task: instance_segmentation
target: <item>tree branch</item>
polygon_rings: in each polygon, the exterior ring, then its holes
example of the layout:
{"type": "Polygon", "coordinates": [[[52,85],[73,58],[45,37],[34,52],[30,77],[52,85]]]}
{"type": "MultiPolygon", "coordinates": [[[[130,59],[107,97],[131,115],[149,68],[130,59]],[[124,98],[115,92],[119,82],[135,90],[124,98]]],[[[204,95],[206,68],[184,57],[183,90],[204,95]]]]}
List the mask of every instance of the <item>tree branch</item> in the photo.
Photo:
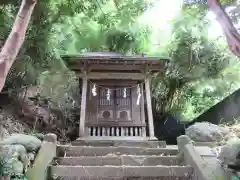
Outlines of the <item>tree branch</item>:
{"type": "Polygon", "coordinates": [[[231,20],[228,16],[227,14],[222,7],[219,1],[220,0],[208,0],[208,6],[212,12],[216,15],[217,20],[220,24],[226,37],[228,45],[230,49],[236,56],[240,57],[240,35],[237,30],[234,26],[231,20]]]}
{"type": "Polygon", "coordinates": [[[7,75],[12,65],[15,60],[18,53],[24,41],[27,28],[34,8],[36,4],[36,0],[22,0],[22,2],[11,31],[0,53],[0,92],[1,92],[5,83],[7,75]]]}

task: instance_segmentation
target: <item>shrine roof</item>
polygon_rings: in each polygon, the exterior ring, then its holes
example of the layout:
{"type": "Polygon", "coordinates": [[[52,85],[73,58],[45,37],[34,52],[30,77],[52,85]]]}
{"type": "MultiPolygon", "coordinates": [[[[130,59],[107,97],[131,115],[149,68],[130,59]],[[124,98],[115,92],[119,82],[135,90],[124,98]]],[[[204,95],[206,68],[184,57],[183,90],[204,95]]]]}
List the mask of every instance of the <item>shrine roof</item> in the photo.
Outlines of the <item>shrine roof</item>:
{"type": "MultiPolygon", "coordinates": [[[[168,61],[171,59],[164,57],[151,56],[141,55],[136,55],[132,56],[121,54],[123,53],[105,52],[87,52],[79,55],[62,55],[61,58],[68,64],[67,60],[68,62],[69,60],[71,64],[72,62],[70,61],[74,61],[91,60],[89,61],[93,60],[106,61],[106,60],[111,61],[121,60],[126,61],[168,61]]],[[[104,62],[100,62],[102,63],[104,62]]]]}
{"type": "MultiPolygon", "coordinates": [[[[124,67],[134,65],[144,65],[144,64],[152,66],[155,65],[156,67],[155,66],[156,69],[163,68],[170,60],[170,58],[151,56],[147,56],[144,54],[131,56],[113,52],[86,52],[79,55],[62,55],[61,57],[64,61],[67,67],[72,70],[76,70],[82,67],[84,67],[84,63],[86,65],[95,64],[94,68],[92,69],[99,69],[101,65],[106,67],[105,68],[116,66],[114,68],[125,65],[124,66],[124,67]]],[[[133,69],[137,67],[132,67],[133,69]]]]}

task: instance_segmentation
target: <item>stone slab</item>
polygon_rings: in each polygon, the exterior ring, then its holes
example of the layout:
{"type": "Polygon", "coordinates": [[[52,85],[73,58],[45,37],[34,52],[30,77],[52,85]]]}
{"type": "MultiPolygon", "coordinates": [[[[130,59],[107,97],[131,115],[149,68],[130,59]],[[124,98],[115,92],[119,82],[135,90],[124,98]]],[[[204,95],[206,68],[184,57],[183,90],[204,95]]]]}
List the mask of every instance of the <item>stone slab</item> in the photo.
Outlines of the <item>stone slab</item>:
{"type": "Polygon", "coordinates": [[[206,156],[211,157],[215,157],[216,156],[213,152],[211,148],[206,146],[194,146],[195,149],[198,154],[203,157],[204,156],[205,157],[206,156]]]}
{"type": "Polygon", "coordinates": [[[52,177],[67,177],[69,178],[74,177],[78,177],[95,178],[93,177],[102,178],[109,178],[114,177],[118,178],[129,177],[186,177],[193,173],[193,169],[191,167],[173,166],[151,166],[147,167],[131,166],[52,166],[51,169],[51,173],[52,177]]]}
{"type": "Polygon", "coordinates": [[[116,155],[159,155],[163,156],[170,155],[174,155],[178,154],[178,149],[158,148],[151,148],[131,147],[111,147],[105,148],[107,147],[103,147],[75,146],[67,146],[61,145],[57,147],[57,152],[59,157],[64,156],[97,156],[116,155]]]}
{"type": "Polygon", "coordinates": [[[206,146],[212,148],[217,146],[219,144],[216,142],[201,142],[195,141],[194,144],[194,146],[206,146]]]}
{"type": "Polygon", "coordinates": [[[59,177],[59,179],[64,180],[189,180],[189,178],[187,177],[107,177],[103,178],[93,177],[71,177],[71,179],[70,179],[67,177],[59,177]]]}
{"type": "Polygon", "coordinates": [[[123,155],[121,156],[108,156],[84,157],[85,156],[79,157],[66,157],[58,158],[57,160],[57,164],[62,165],[72,165],[77,166],[75,165],[90,166],[101,166],[110,165],[119,166],[123,165],[140,166],[169,165],[180,165],[181,163],[180,158],[177,156],[133,156],[123,155]]]}
{"type": "MultiPolygon", "coordinates": [[[[195,174],[195,179],[199,178],[202,180],[224,180],[229,179],[229,177],[221,166],[221,164],[217,161],[216,157],[212,156],[202,156],[196,151],[196,147],[195,149],[192,144],[186,144],[185,147],[184,156],[186,164],[189,165],[194,168],[195,174]]],[[[208,151],[205,152],[201,154],[205,154],[205,155],[209,153],[208,151]]]]}
{"type": "Polygon", "coordinates": [[[122,165],[133,166],[155,166],[164,165],[168,166],[179,165],[181,164],[180,158],[177,156],[122,156],[122,165]]]}
{"type": "Polygon", "coordinates": [[[74,146],[96,146],[100,147],[107,146],[113,146],[115,147],[120,146],[137,147],[155,148],[165,148],[166,146],[166,142],[164,141],[155,141],[137,140],[75,140],[77,141],[73,141],[72,144],[74,146]]]}

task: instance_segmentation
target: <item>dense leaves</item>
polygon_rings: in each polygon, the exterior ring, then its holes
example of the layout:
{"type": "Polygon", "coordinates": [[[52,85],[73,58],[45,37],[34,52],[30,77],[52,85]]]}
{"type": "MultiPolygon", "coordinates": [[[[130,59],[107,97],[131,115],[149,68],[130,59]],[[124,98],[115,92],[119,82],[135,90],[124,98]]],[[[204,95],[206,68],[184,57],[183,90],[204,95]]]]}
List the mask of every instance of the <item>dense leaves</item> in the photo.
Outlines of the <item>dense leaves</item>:
{"type": "MultiPolygon", "coordinates": [[[[158,75],[155,79],[153,85],[153,94],[156,101],[157,110],[162,113],[171,112],[188,119],[192,119],[239,87],[239,66],[235,58],[229,51],[223,37],[209,37],[209,30],[213,22],[208,17],[206,1],[186,1],[180,10],[176,17],[166,20],[170,29],[160,28],[156,24],[166,16],[157,17],[153,14],[149,17],[144,19],[144,22],[140,20],[151,12],[151,8],[156,8],[159,3],[142,0],[117,0],[113,1],[105,0],[92,0],[88,1],[66,0],[57,1],[49,0],[41,0],[36,6],[25,42],[8,77],[5,89],[17,92],[25,86],[40,86],[40,96],[51,100],[55,106],[67,113],[68,105],[79,106],[78,99],[78,83],[75,75],[67,70],[60,58],[60,54],[77,54],[88,51],[106,51],[121,52],[127,54],[137,54],[144,53],[161,56],[169,56],[171,60],[165,74],[158,75]],[[149,22],[153,20],[157,22],[150,26],[149,22]],[[157,28],[160,33],[155,33],[157,28]]],[[[19,5],[19,1],[12,0],[0,2],[0,19],[1,23],[0,28],[0,40],[4,42],[9,32],[19,5]]],[[[237,25],[240,17],[235,14],[234,21],[237,25]]],[[[226,5],[234,2],[225,2],[226,5]]]]}

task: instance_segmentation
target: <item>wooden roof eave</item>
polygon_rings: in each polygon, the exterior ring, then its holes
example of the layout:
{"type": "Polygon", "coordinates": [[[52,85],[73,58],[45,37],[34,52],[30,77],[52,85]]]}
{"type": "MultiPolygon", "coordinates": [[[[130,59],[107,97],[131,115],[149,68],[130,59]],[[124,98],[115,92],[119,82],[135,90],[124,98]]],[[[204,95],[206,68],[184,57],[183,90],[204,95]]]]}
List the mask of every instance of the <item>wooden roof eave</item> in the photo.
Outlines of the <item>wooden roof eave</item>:
{"type": "Polygon", "coordinates": [[[75,71],[79,71],[83,69],[84,68],[89,68],[93,70],[107,70],[105,71],[112,70],[123,70],[127,71],[136,70],[141,70],[146,67],[151,70],[156,72],[157,71],[164,69],[165,65],[169,63],[169,59],[165,58],[164,59],[153,57],[132,57],[134,58],[128,57],[121,57],[123,58],[115,57],[114,58],[108,57],[80,57],[62,56],[62,58],[69,69],[75,71]]]}

